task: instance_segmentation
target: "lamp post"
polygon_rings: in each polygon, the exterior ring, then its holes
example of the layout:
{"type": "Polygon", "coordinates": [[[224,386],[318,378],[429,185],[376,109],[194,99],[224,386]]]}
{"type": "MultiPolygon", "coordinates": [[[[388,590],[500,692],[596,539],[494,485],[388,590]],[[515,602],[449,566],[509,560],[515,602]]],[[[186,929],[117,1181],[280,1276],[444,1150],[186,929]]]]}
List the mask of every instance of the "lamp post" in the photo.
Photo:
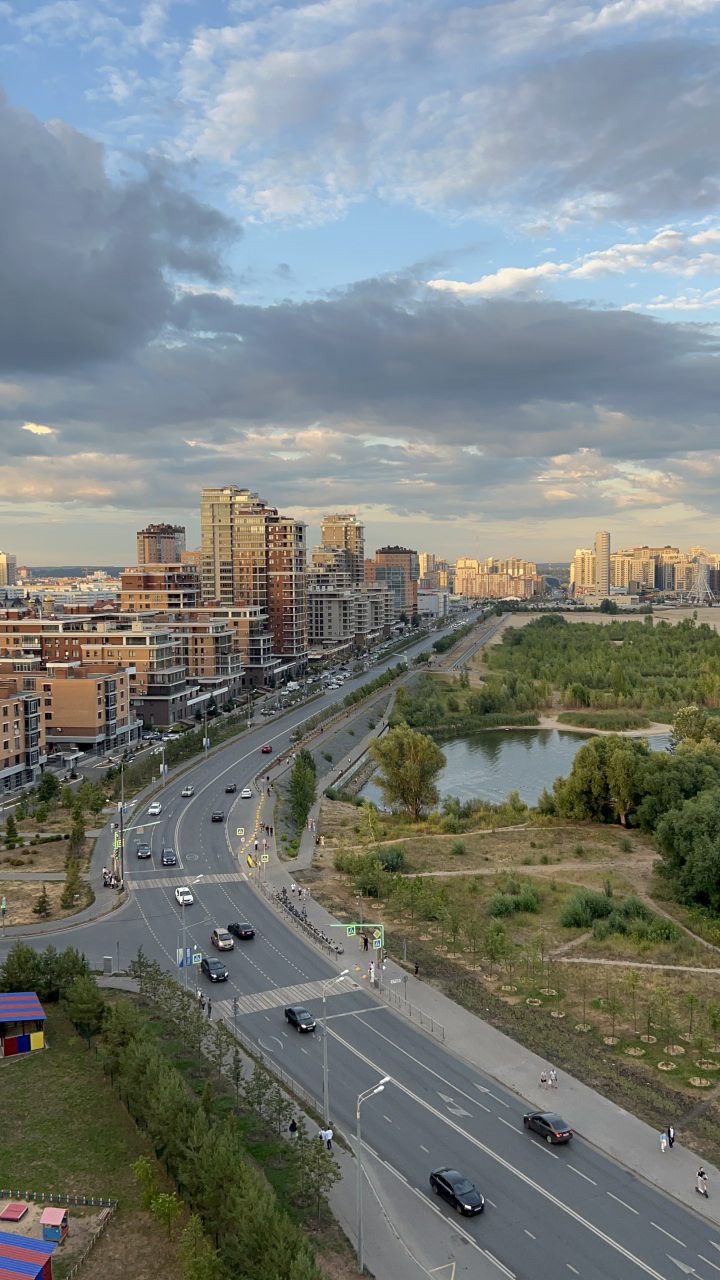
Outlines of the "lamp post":
{"type": "Polygon", "coordinates": [[[322,983],[322,1014],[323,1036],[323,1111],[325,1126],[329,1126],[330,1119],[329,1108],[329,1085],[326,1016],[326,992],[332,985],[348,974],[350,970],[346,969],[334,978],[322,983]]]}
{"type": "MultiPolygon", "coordinates": [[[[186,992],[188,987],[187,974],[187,957],[186,934],[186,904],[183,899],[182,906],[182,944],[183,962],[184,988],[186,992]]],[[[192,887],[196,884],[204,877],[202,873],[189,882],[192,887]]]]}
{"type": "Polygon", "coordinates": [[[124,839],[125,835],[124,826],[125,809],[124,794],[124,762],[121,762],[121,796],[119,808],[119,852],[120,856],[119,861],[119,879],[121,888],[124,887],[124,839]]]}
{"type": "Polygon", "coordinates": [[[362,1185],[363,1172],[362,1165],[361,1113],[361,1105],[371,1097],[383,1091],[385,1084],[390,1081],[390,1076],[384,1076],[378,1084],[358,1095],[356,1109],[356,1146],[357,1168],[357,1268],[358,1274],[362,1275],[364,1270],[363,1251],[362,1185]]]}

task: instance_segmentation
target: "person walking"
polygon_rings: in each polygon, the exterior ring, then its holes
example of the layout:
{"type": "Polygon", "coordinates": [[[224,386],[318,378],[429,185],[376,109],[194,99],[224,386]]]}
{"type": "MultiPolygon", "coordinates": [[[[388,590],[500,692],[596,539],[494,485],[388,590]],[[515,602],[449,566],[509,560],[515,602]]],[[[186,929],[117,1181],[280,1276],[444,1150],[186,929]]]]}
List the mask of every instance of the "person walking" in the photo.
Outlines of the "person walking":
{"type": "Polygon", "coordinates": [[[546,1071],[543,1069],[540,1075],[540,1087],[546,1090],[548,1083],[548,1079],[546,1071]]]}
{"type": "Polygon", "coordinates": [[[419,974],[419,963],[415,961],[414,966],[414,976],[418,976],[419,974]]]}
{"type": "Polygon", "coordinates": [[[708,1199],[708,1180],[707,1173],[701,1165],[696,1176],[696,1192],[708,1199]]]}
{"type": "Polygon", "coordinates": [[[329,1126],[324,1132],[324,1134],[326,1149],[328,1152],[332,1152],[333,1130],[329,1126]]]}
{"type": "Polygon", "coordinates": [[[369,948],[369,940],[367,934],[363,933],[362,937],[363,951],[367,952],[369,948]]]}
{"type": "Polygon", "coordinates": [[[288,1126],[290,1134],[294,1137],[298,1130],[298,1125],[296,1119],[293,1117],[290,1122],[289,1126],[288,1126]]]}
{"type": "Polygon", "coordinates": [[[209,1020],[212,1016],[212,1000],[210,996],[208,996],[207,1003],[207,1014],[209,1020]]]}
{"type": "Polygon", "coordinates": [[[674,1146],[675,1140],[675,1131],[673,1126],[669,1125],[667,1131],[668,1143],[671,1150],[674,1146]]]}
{"type": "Polygon", "coordinates": [[[668,1144],[668,1140],[666,1131],[662,1131],[660,1134],[660,1148],[663,1155],[667,1149],[668,1144]]]}
{"type": "Polygon", "coordinates": [[[554,1088],[558,1088],[558,1077],[556,1069],[552,1066],[549,1070],[548,1077],[550,1087],[554,1088]]]}

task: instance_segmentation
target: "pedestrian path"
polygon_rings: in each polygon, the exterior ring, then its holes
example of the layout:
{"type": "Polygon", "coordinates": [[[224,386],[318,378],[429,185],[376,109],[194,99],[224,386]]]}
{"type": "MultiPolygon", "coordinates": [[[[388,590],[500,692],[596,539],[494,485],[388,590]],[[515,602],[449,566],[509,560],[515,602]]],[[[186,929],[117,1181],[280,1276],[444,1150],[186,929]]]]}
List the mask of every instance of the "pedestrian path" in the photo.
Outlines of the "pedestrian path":
{"type": "MultiPolygon", "coordinates": [[[[188,882],[187,873],[172,877],[168,876],[150,877],[141,879],[134,877],[126,877],[125,883],[127,888],[132,891],[136,891],[146,888],[175,888],[188,882]]],[[[203,887],[209,884],[234,883],[247,880],[246,873],[238,872],[207,874],[202,875],[203,887]]]]}
{"type": "MultiPolygon", "coordinates": [[[[234,1013],[238,1015],[254,1013],[264,1010],[295,1004],[303,1004],[313,999],[321,998],[324,984],[321,980],[280,988],[275,988],[238,997],[236,1003],[231,998],[214,1002],[214,1009],[227,1018],[231,1018],[234,1013]]],[[[326,998],[330,999],[349,992],[357,988],[356,981],[348,977],[342,977],[326,989],[326,998]]]]}

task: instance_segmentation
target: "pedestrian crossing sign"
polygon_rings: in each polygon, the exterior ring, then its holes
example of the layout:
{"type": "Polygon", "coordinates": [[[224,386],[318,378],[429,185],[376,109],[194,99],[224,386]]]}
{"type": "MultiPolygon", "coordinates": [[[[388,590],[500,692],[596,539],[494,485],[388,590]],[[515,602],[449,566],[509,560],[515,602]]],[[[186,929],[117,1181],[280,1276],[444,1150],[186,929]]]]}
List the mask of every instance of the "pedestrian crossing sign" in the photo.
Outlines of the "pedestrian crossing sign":
{"type": "Polygon", "coordinates": [[[378,937],[373,937],[373,948],[377,950],[381,949],[381,939],[378,937]]]}
{"type": "Polygon", "coordinates": [[[236,833],[237,837],[244,837],[245,833],[245,828],[243,827],[239,827],[236,829],[236,833]]]}
{"type": "Polygon", "coordinates": [[[346,937],[354,937],[356,934],[356,926],[354,924],[346,926],[346,937]]]}

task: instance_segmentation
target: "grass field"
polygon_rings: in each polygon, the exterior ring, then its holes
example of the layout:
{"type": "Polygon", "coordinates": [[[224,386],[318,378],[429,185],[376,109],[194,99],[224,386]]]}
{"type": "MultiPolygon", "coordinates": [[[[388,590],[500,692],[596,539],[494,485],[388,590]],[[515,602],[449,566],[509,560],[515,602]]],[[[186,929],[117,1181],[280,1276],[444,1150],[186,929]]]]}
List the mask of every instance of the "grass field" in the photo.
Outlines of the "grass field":
{"type": "MultiPolygon", "coordinates": [[[[148,1215],[139,1210],[130,1165],[142,1154],[152,1154],[113,1092],[92,1050],[78,1037],[57,1006],[48,1005],[47,1050],[0,1061],[0,1096],[2,1100],[2,1141],[0,1145],[0,1185],[49,1193],[64,1192],[119,1199],[119,1210],[82,1270],[84,1280],[126,1280],[131,1259],[133,1280],[179,1280],[180,1273],[163,1231],[148,1215]]],[[[73,1233],[73,1212],[71,1208],[69,1240],[55,1253],[54,1280],[62,1280],[74,1260],[80,1233],[73,1233]]]]}

